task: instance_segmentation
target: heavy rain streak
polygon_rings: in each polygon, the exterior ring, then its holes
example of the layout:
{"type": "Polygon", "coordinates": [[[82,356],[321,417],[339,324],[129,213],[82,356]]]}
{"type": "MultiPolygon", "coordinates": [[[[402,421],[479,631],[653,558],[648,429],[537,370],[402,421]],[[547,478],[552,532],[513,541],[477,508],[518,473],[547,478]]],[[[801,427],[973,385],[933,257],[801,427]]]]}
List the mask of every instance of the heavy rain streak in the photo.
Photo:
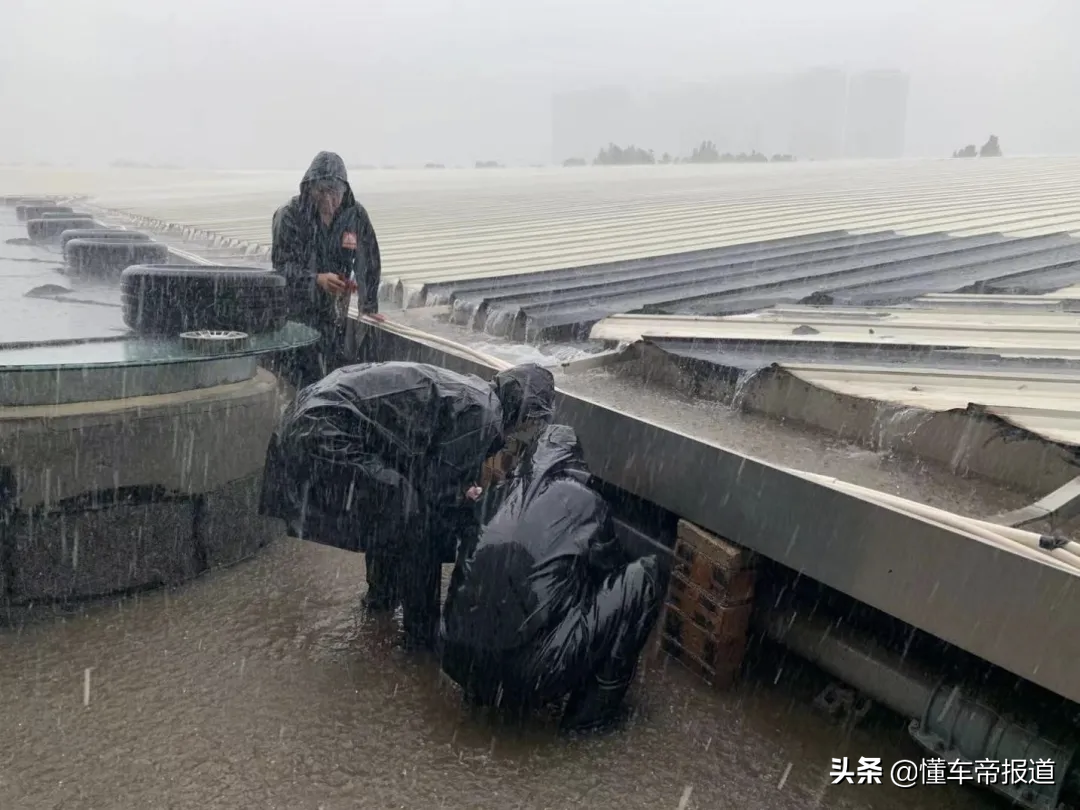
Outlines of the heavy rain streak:
{"type": "Polygon", "coordinates": [[[1079,6],[1069,0],[658,2],[333,2],[0,2],[0,767],[0,810],[459,808],[713,810],[1080,808],[1080,472],[1080,318],[1080,138],[1079,6]]]}

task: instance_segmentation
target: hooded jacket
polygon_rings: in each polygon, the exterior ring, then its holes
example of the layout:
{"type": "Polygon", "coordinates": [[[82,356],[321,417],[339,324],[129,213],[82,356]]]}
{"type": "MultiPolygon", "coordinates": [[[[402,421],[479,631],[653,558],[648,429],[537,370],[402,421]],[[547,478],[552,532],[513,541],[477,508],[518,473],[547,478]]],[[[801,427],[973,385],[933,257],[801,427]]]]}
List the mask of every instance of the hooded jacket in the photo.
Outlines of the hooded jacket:
{"type": "Polygon", "coordinates": [[[532,450],[490,503],[490,515],[473,547],[461,549],[444,612],[442,634],[448,644],[501,653],[526,649],[549,664],[564,657],[555,650],[587,648],[598,625],[594,619],[596,596],[603,578],[625,564],[612,528],[609,510],[602,496],[591,486],[592,479],[575,432],[568,426],[554,424],[543,431],[532,450]],[[565,622],[576,615],[580,621],[565,622]]]}
{"type": "Polygon", "coordinates": [[[553,374],[544,367],[534,364],[523,364],[507,369],[496,374],[492,383],[502,407],[504,428],[510,429],[528,420],[542,420],[550,422],[553,412],[555,386],[553,374]]]}
{"type": "Polygon", "coordinates": [[[494,494],[494,511],[476,536],[462,539],[440,626],[441,668],[464,689],[468,699],[482,705],[524,708],[543,705],[570,696],[562,722],[564,728],[587,727],[613,715],[631,682],[639,654],[656,620],[662,591],[657,585],[654,555],[631,561],[614,534],[610,513],[590,474],[574,430],[566,425],[552,425],[545,429],[513,475],[494,494]]]}
{"type": "Polygon", "coordinates": [[[362,524],[372,518],[370,514],[347,515],[356,501],[352,490],[409,490],[396,498],[400,503],[420,503],[429,516],[459,507],[465,489],[478,480],[484,460],[492,453],[508,419],[501,396],[507,396],[511,417],[524,413],[539,415],[550,409],[554,391],[553,376],[538,366],[515,367],[493,382],[427,364],[403,362],[387,362],[343,367],[303,390],[284,415],[268,449],[261,513],[292,523],[301,518],[307,526],[302,536],[336,545],[366,534],[362,524]],[[320,482],[312,493],[312,481],[320,482]],[[544,388],[545,374],[551,385],[544,388]]]}
{"type": "Polygon", "coordinates": [[[272,244],[271,259],[274,270],[286,277],[289,288],[290,317],[320,329],[337,321],[337,301],[317,286],[315,279],[318,274],[332,272],[357,281],[359,310],[366,314],[378,312],[378,295],[381,276],[380,250],[368,213],[356,200],[349,183],[344,160],[335,153],[323,151],[317,154],[301,180],[300,193],[275,212],[272,223],[272,244]],[[346,185],[341,205],[329,227],[322,226],[311,191],[313,182],[327,179],[339,180],[346,185]]]}

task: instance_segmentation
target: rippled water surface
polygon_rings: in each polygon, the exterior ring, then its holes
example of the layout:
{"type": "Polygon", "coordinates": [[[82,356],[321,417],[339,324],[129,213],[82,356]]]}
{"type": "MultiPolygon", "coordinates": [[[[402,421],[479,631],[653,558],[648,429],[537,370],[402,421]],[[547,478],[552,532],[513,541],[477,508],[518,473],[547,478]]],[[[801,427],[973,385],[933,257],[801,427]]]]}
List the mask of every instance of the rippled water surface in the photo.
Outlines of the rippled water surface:
{"type": "Polygon", "coordinates": [[[887,786],[829,786],[831,756],[917,757],[898,721],[883,729],[846,732],[814,713],[783,672],[758,673],[730,692],[711,691],[675,664],[651,663],[631,694],[636,713],[625,729],[606,737],[574,741],[558,739],[543,720],[518,730],[463,712],[455,691],[438,677],[434,661],[398,650],[393,620],[374,621],[358,604],[364,588],[362,557],[312,544],[282,539],[251,562],[175,591],[153,593],[62,620],[40,621],[0,635],[0,808],[104,810],[140,808],[304,809],[369,808],[792,808],[986,808],[990,796],[950,786],[906,792],[887,786]]]}

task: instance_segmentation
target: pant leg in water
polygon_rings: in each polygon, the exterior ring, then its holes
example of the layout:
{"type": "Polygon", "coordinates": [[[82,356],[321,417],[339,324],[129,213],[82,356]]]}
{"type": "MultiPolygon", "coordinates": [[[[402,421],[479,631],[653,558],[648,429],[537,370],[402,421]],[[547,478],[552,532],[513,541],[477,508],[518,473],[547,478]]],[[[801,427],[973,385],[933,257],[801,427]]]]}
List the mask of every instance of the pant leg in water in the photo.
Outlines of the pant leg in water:
{"type": "Polygon", "coordinates": [[[424,649],[434,649],[436,641],[440,616],[441,562],[438,547],[425,522],[419,531],[409,532],[407,552],[403,557],[400,565],[404,632],[408,646],[424,649]]]}
{"type": "Polygon", "coordinates": [[[657,586],[658,577],[655,557],[650,556],[631,563],[623,572],[608,577],[596,596],[594,620],[594,642],[590,651],[590,671],[577,688],[572,692],[562,719],[562,728],[567,731],[591,729],[605,725],[616,719],[636,671],[639,656],[657,620],[662,596],[657,586]]]}
{"type": "Polygon", "coordinates": [[[382,486],[368,484],[357,507],[365,516],[364,522],[368,527],[364,549],[367,586],[364,603],[371,610],[393,610],[401,603],[404,595],[405,562],[409,555],[410,527],[415,521],[415,499],[411,484],[402,478],[395,486],[382,486]]]}
{"type": "Polygon", "coordinates": [[[364,606],[373,611],[386,611],[395,609],[402,601],[402,563],[400,555],[388,553],[386,549],[371,549],[365,553],[367,592],[364,598],[364,606]]]}
{"type": "Polygon", "coordinates": [[[401,570],[402,610],[406,646],[419,649],[434,649],[438,633],[438,619],[440,615],[440,600],[442,580],[442,563],[436,542],[438,522],[432,519],[429,504],[418,501],[416,510],[409,512],[411,518],[405,528],[401,570]]]}
{"type": "Polygon", "coordinates": [[[382,361],[385,355],[382,348],[383,332],[378,328],[361,323],[352,323],[347,328],[347,338],[344,349],[347,364],[356,364],[382,361]]]}

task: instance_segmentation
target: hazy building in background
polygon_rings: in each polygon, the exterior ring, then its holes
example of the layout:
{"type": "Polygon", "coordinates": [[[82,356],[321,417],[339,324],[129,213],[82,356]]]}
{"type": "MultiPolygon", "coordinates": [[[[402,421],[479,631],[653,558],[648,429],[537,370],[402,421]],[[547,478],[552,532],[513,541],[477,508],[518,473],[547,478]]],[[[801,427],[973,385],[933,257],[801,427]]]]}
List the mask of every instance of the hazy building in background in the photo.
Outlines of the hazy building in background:
{"type": "Polygon", "coordinates": [[[908,76],[900,71],[873,71],[849,75],[841,69],[821,68],[786,76],[764,75],[730,78],[718,81],[653,88],[610,87],[558,94],[552,98],[552,157],[557,164],[574,157],[590,160],[610,142],[652,149],[658,159],[665,153],[684,158],[705,139],[713,141],[721,153],[792,154],[803,160],[826,160],[842,158],[891,158],[903,156],[907,122],[908,76]]]}
{"type": "Polygon", "coordinates": [[[860,72],[851,76],[848,83],[845,143],[844,155],[849,158],[898,159],[904,155],[910,80],[904,72],[892,70],[860,72]]]}
{"type": "Polygon", "coordinates": [[[842,70],[822,68],[805,72],[793,77],[789,86],[789,101],[791,134],[787,151],[800,159],[813,160],[829,160],[843,157],[847,93],[847,74],[842,70]]]}

